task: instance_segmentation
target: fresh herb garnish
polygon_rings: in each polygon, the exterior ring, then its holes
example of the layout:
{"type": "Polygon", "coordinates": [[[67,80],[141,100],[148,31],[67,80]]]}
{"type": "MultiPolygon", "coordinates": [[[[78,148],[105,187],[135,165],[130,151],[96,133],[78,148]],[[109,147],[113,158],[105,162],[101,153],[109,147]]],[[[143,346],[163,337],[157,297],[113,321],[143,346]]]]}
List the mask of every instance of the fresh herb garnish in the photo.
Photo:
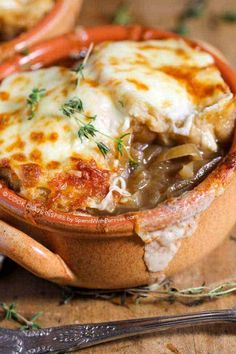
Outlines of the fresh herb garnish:
{"type": "Polygon", "coordinates": [[[99,149],[103,156],[105,156],[110,150],[104,143],[98,142],[94,139],[97,133],[100,133],[93,124],[93,121],[95,121],[97,116],[96,115],[92,116],[88,116],[84,114],[83,104],[80,98],[76,97],[74,97],[63,104],[61,108],[62,113],[66,116],[70,118],[73,118],[77,123],[79,127],[79,129],[77,133],[79,138],[81,142],[82,143],[84,139],[90,139],[94,140],[95,143],[99,149]],[[90,121],[88,123],[84,121],[84,119],[89,119],[90,121]],[[80,118],[75,114],[78,114],[82,117],[80,118]]]}
{"type": "Polygon", "coordinates": [[[82,142],[83,142],[83,138],[85,138],[89,139],[90,137],[94,137],[98,131],[94,126],[93,124],[89,123],[88,124],[84,124],[78,131],[78,135],[81,141],[82,142]]]}
{"type": "Polygon", "coordinates": [[[91,43],[87,51],[82,63],[79,63],[77,67],[76,66],[73,70],[77,75],[76,85],[79,85],[81,79],[85,80],[84,79],[84,70],[89,57],[93,49],[94,44],[92,43],[91,43]]]}
{"type": "Polygon", "coordinates": [[[35,87],[29,95],[27,99],[27,104],[29,108],[30,112],[28,118],[28,120],[30,120],[34,118],[37,107],[40,100],[44,97],[46,93],[46,89],[42,88],[43,89],[36,88],[35,87]]]}
{"type": "Polygon", "coordinates": [[[103,142],[96,142],[96,144],[103,156],[106,157],[106,156],[110,150],[103,142]]]}
{"type": "Polygon", "coordinates": [[[120,3],[118,7],[116,9],[112,17],[112,22],[113,24],[122,25],[127,25],[131,23],[133,19],[131,13],[129,4],[125,2],[121,3],[120,3]]]}
{"type": "Polygon", "coordinates": [[[78,66],[73,69],[73,71],[80,75],[83,80],[84,78],[84,76],[83,71],[85,67],[86,66],[82,63],[81,62],[78,66]]]}
{"type": "Polygon", "coordinates": [[[33,329],[37,329],[41,328],[39,324],[35,321],[41,316],[42,316],[43,312],[38,312],[32,316],[33,317],[29,320],[17,312],[16,307],[15,303],[14,305],[13,303],[8,306],[7,304],[3,303],[1,303],[0,306],[4,312],[4,318],[9,321],[14,321],[20,324],[21,326],[20,328],[23,330],[33,329]]]}
{"type": "Polygon", "coordinates": [[[61,110],[63,114],[70,118],[72,116],[76,113],[78,112],[79,113],[83,112],[83,103],[81,99],[76,97],[70,99],[62,105],[61,110]]]}
{"type": "Polygon", "coordinates": [[[127,134],[124,134],[118,138],[116,139],[117,143],[117,151],[121,154],[119,155],[123,155],[123,151],[125,147],[126,149],[125,143],[124,145],[124,140],[123,140],[125,137],[130,135],[130,133],[125,133],[127,134]]]}
{"type": "Polygon", "coordinates": [[[131,133],[126,133],[117,138],[113,138],[108,135],[103,133],[96,128],[93,123],[96,119],[97,115],[91,116],[87,116],[84,112],[83,103],[79,97],[75,97],[70,99],[62,105],[61,110],[64,115],[69,118],[73,118],[77,123],[79,127],[77,134],[82,144],[84,139],[89,139],[93,140],[104,157],[107,155],[110,150],[108,146],[103,143],[103,142],[95,140],[97,134],[102,135],[110,139],[115,143],[117,151],[121,156],[125,150],[129,160],[133,165],[137,164],[130,154],[125,144],[124,139],[127,136],[131,133]],[[85,119],[89,119],[89,122],[86,122],[85,119]]]}

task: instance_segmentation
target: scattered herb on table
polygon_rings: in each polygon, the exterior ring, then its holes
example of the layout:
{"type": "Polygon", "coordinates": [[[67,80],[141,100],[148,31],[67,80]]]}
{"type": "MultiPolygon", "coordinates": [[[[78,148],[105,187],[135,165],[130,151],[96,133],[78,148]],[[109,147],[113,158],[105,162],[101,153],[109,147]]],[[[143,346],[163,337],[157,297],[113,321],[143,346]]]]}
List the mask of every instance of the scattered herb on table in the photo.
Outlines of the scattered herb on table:
{"type": "Polygon", "coordinates": [[[9,306],[5,303],[0,303],[0,308],[3,310],[4,314],[4,319],[9,320],[7,321],[12,321],[16,322],[21,325],[20,329],[24,330],[33,329],[39,329],[41,328],[37,321],[38,318],[43,315],[43,312],[38,312],[32,316],[33,317],[29,320],[19,313],[16,308],[16,305],[12,303],[9,306]]]}
{"type": "Polygon", "coordinates": [[[232,23],[236,23],[236,11],[231,11],[227,10],[229,11],[225,11],[220,17],[221,20],[225,22],[232,23]]]}
{"type": "Polygon", "coordinates": [[[116,8],[112,17],[112,22],[113,24],[122,25],[127,25],[131,23],[133,19],[133,16],[132,16],[129,3],[125,2],[123,2],[119,4],[117,8],[116,8]]]}
{"type": "Polygon", "coordinates": [[[179,302],[185,305],[191,306],[200,304],[204,302],[209,301],[234,294],[236,293],[236,281],[222,283],[222,284],[208,286],[204,284],[200,286],[181,289],[171,286],[171,281],[167,279],[163,282],[154,284],[147,286],[115,291],[113,290],[90,290],[76,289],[67,287],[63,288],[63,304],[67,304],[74,298],[77,296],[81,297],[85,297],[105,299],[121,305],[125,305],[128,298],[133,302],[137,304],[144,302],[156,301],[158,300],[163,301],[167,301],[171,303],[175,302],[179,302]]]}
{"type": "Polygon", "coordinates": [[[27,99],[27,105],[29,108],[30,114],[29,112],[28,120],[30,120],[34,118],[36,110],[38,106],[38,104],[43,97],[44,97],[46,93],[46,89],[44,88],[41,89],[37,88],[33,88],[32,92],[29,95],[27,99]]]}
{"type": "Polygon", "coordinates": [[[204,13],[206,5],[206,0],[189,0],[180,15],[178,16],[176,25],[173,31],[181,35],[185,35],[189,32],[188,23],[189,20],[195,18],[200,18],[204,13]]]}

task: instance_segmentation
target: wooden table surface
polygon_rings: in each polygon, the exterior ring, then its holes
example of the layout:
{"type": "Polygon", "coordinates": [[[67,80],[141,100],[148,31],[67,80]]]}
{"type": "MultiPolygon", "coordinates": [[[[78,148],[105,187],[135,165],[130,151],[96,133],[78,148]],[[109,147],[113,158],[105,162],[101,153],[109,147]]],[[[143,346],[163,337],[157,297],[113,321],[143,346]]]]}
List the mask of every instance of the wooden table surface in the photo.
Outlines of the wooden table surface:
{"type": "MultiPolygon", "coordinates": [[[[60,305],[62,291],[57,286],[35,277],[19,267],[15,267],[6,275],[0,274],[0,302],[10,303],[15,302],[19,311],[24,315],[29,317],[35,313],[42,310],[44,314],[40,321],[42,326],[47,326],[98,321],[118,320],[139,317],[182,313],[210,309],[230,307],[236,305],[236,297],[232,296],[192,307],[176,303],[170,304],[163,302],[155,302],[136,305],[132,304],[125,306],[116,305],[106,300],[80,299],[75,299],[66,305],[60,305]]],[[[166,354],[171,353],[180,354],[236,354],[236,326],[228,325],[207,327],[199,328],[194,327],[186,330],[168,332],[156,335],[149,335],[99,346],[91,349],[82,350],[86,354],[109,354],[113,353],[128,354],[166,354]]],[[[228,280],[236,279],[236,242],[228,237],[223,244],[208,257],[198,264],[173,279],[176,286],[185,287],[199,286],[204,282],[208,284],[221,282],[228,280]]],[[[236,68],[236,46],[234,45],[236,36],[236,24],[220,24],[216,26],[209,18],[227,9],[236,11],[236,0],[209,0],[208,5],[211,15],[207,18],[194,19],[189,23],[191,37],[206,40],[220,48],[236,68]]],[[[181,0],[167,0],[163,1],[151,0],[136,0],[131,3],[136,21],[142,24],[156,26],[167,29],[173,28],[176,16],[181,10],[185,2],[181,0]]],[[[89,25],[105,23],[110,21],[111,16],[119,1],[97,0],[86,0],[80,18],[80,23],[89,25]]],[[[3,321],[0,326],[13,327],[12,323],[3,321]]],[[[236,233],[236,229],[231,232],[236,233]]]]}

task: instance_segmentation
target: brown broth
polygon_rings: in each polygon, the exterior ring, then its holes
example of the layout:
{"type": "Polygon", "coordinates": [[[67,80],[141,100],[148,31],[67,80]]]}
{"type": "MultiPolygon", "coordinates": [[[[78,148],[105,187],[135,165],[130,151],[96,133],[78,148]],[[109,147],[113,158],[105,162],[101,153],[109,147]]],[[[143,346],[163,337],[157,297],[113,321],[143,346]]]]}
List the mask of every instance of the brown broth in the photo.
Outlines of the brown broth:
{"type": "Polygon", "coordinates": [[[115,210],[115,214],[131,211],[146,209],[155,207],[158,203],[162,202],[168,198],[177,196],[186,191],[191,189],[205,178],[216,166],[220,161],[224,155],[226,149],[220,149],[220,151],[216,153],[208,153],[201,151],[202,155],[202,160],[194,160],[190,157],[185,157],[159,162],[157,160],[158,155],[170,148],[153,143],[149,144],[137,142],[133,144],[131,151],[133,156],[137,159],[139,164],[136,169],[130,169],[128,178],[127,179],[127,190],[133,195],[123,204],[119,204],[115,210]],[[190,178],[182,178],[179,173],[183,166],[187,164],[193,160],[193,176],[190,178]]]}

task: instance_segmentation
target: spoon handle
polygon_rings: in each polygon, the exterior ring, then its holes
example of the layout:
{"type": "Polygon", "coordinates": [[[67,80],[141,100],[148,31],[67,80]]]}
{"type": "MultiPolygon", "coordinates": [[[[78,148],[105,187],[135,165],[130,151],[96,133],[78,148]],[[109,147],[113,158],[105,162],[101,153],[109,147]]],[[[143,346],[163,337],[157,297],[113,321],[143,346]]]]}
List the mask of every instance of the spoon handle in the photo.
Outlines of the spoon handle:
{"type": "Polygon", "coordinates": [[[34,353],[41,354],[53,352],[56,353],[66,351],[76,350],[98,344],[132,336],[172,329],[181,328],[196,325],[213,324],[225,322],[236,322],[236,309],[226,309],[224,310],[219,310],[172,316],[166,316],[109,322],[90,324],[73,325],[26,331],[14,330],[0,329],[0,353],[5,354],[19,354],[17,353],[32,354],[34,353]]]}

